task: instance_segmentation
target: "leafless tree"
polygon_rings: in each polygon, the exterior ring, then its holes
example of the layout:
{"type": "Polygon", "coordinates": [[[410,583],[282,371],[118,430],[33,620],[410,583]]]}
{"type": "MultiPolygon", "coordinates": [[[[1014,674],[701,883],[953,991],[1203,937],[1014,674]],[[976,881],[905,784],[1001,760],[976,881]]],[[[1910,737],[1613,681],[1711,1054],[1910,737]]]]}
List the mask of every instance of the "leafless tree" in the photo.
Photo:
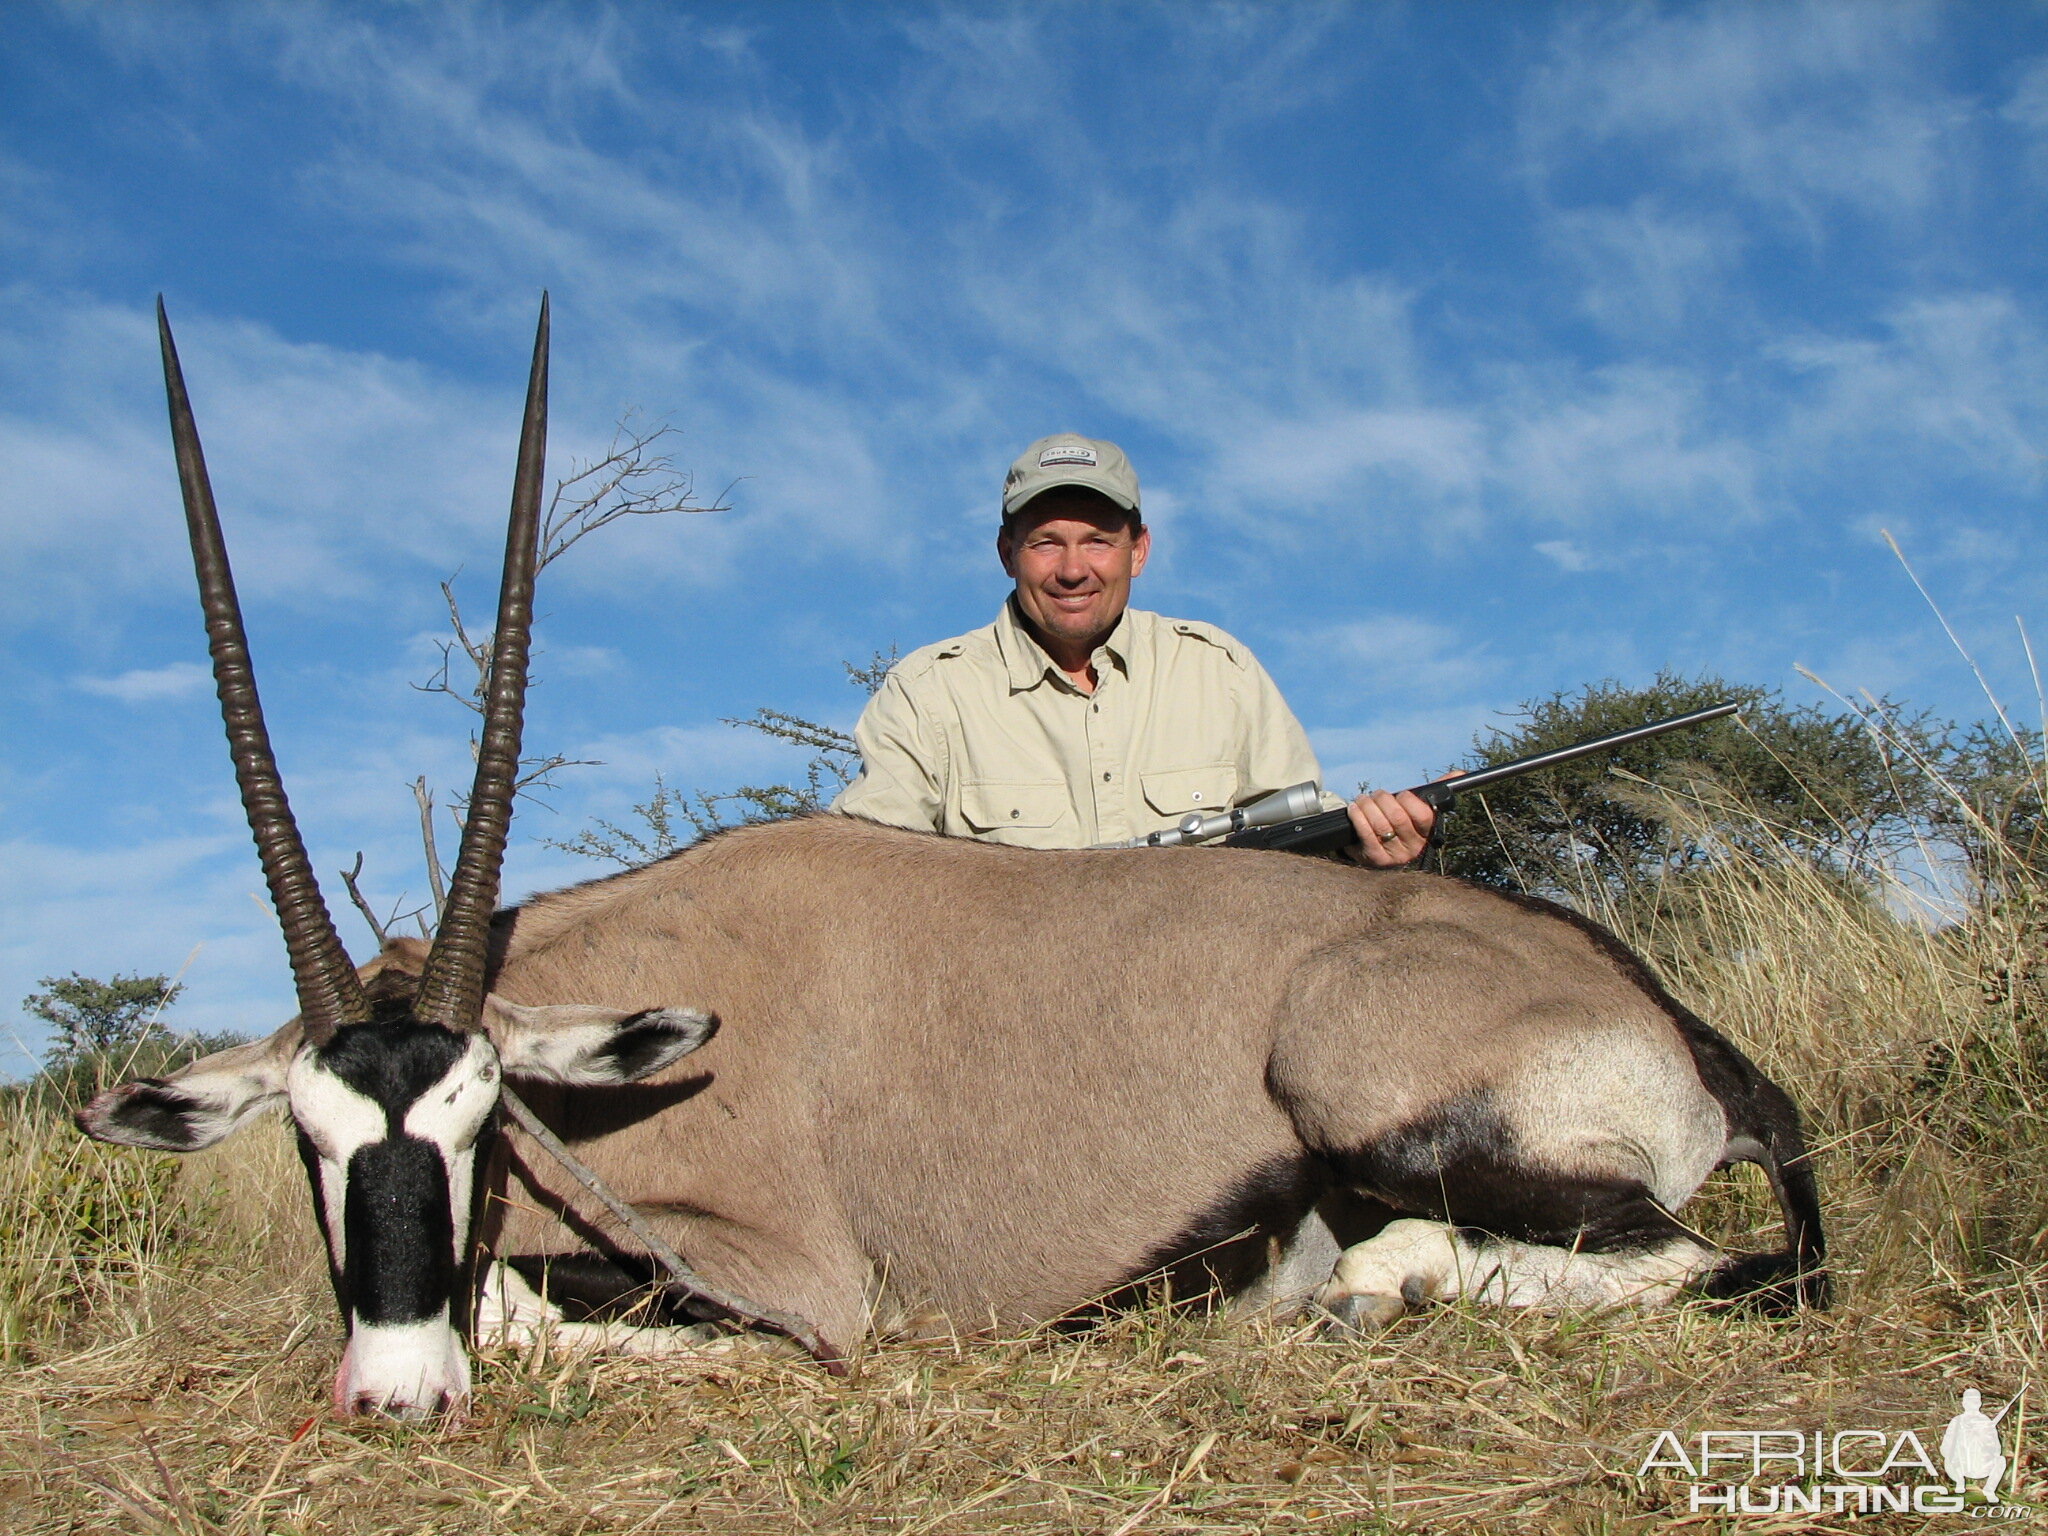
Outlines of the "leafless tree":
{"type": "MultiPolygon", "coordinates": [[[[692,474],[676,465],[669,443],[676,430],[665,424],[648,425],[630,411],[618,423],[606,452],[594,459],[572,461],[571,472],[556,483],[539,532],[537,573],[591,534],[627,518],[730,510],[724,493],[707,502],[697,499],[692,474]]],[[[452,637],[438,642],[440,665],[425,681],[413,685],[418,691],[446,695],[482,719],[490,683],[493,633],[469,630],[451,578],[440,583],[452,637]]],[[[341,876],[352,900],[381,945],[393,925],[414,918],[424,936],[438,920],[447,885],[435,830],[435,796],[424,775],[410,785],[417,808],[430,902],[403,913],[403,894],[383,919],[359,889],[363,855],[341,876]]],[[[598,765],[557,752],[522,758],[517,792],[530,798],[554,786],[553,774],[568,767],[598,765]]],[[[466,804],[457,796],[446,807],[460,834],[466,804]]],[[[480,743],[473,732],[469,743],[473,759],[480,743]]]]}

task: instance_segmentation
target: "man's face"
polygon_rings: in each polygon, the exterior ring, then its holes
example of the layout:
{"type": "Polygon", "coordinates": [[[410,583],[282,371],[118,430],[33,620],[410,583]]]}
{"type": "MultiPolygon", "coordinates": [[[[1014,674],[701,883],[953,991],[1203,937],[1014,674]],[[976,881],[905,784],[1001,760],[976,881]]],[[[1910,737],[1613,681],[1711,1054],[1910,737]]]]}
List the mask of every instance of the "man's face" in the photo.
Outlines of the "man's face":
{"type": "Polygon", "coordinates": [[[1149,551],[1149,529],[1131,534],[1126,514],[1104,498],[1085,491],[1054,489],[1034,498],[998,538],[998,551],[1007,574],[1014,578],[1020,611],[1042,635],[1064,647],[1089,651],[1111,632],[1127,605],[1132,578],[1142,570],[1149,551]]]}

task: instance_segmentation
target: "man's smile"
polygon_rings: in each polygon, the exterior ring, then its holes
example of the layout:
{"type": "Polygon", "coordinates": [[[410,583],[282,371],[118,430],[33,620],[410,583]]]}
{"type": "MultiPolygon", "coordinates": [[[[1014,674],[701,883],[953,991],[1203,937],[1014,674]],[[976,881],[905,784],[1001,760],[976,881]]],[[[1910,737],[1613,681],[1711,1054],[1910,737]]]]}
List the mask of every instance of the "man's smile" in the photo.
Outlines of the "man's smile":
{"type": "Polygon", "coordinates": [[[1132,580],[1143,568],[1150,536],[1128,511],[1095,492],[1055,488],[1033,501],[1031,510],[1005,526],[997,542],[1005,570],[1016,582],[1014,598],[1020,618],[1059,668],[1085,693],[1093,689],[1092,653],[1114,629],[1126,609],[1132,580]]]}

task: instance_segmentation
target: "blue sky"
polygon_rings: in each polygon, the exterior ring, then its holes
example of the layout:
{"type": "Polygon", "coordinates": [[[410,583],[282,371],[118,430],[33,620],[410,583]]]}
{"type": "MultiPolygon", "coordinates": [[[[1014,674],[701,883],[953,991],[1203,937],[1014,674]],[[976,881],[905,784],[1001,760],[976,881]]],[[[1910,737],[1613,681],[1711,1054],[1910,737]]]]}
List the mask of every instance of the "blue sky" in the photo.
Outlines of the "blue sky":
{"type": "MultiPolygon", "coordinates": [[[[54,971],[185,970],[184,1025],[260,1031],[291,1012],[289,981],[236,800],[206,676],[163,416],[148,305],[167,295],[224,512],[281,761],[320,870],[364,852],[373,891],[419,889],[408,780],[466,776],[462,712],[406,685],[430,671],[444,576],[484,607],[506,500],[524,362],[539,290],[555,302],[554,466],[601,448],[622,411],[673,424],[677,457],[731,512],[610,529],[547,572],[530,743],[592,759],[515,829],[509,895],[597,872],[535,843],[643,799],[657,769],[686,790],[792,775],[802,758],[719,722],[767,703],[849,725],[860,701],[839,664],[986,623],[1004,590],[990,547],[1002,470],[1031,438],[1071,429],[1123,443],[1142,477],[1158,545],[1137,600],[1237,632],[1281,681],[1339,788],[1432,773],[1520,699],[1596,680],[1706,671],[1818,698],[1799,670],[1964,717],[1983,711],[1976,685],[1880,537],[1890,529],[2005,697],[2038,713],[2014,618],[2041,629],[2047,356],[2048,14],[2040,5],[809,5],[12,5],[0,17],[0,509],[7,546],[0,802],[0,1006],[54,971]]],[[[21,1025],[0,1068],[21,1071],[41,1040],[21,1025]]]]}

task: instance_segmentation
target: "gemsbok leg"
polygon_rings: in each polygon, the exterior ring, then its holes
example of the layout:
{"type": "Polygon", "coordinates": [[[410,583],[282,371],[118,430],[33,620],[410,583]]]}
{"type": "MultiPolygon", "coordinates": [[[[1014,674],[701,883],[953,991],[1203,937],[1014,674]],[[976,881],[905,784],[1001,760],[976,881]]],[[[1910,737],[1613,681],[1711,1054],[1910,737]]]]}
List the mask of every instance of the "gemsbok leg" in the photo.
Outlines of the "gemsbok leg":
{"type": "Polygon", "coordinates": [[[1635,960],[1598,930],[1577,922],[1518,930],[1511,918],[1500,933],[1417,919],[1404,925],[1398,945],[1371,937],[1344,939],[1306,958],[1288,993],[1267,1080],[1309,1146],[1330,1162],[1344,1185],[1407,1216],[1346,1251],[1316,1299],[1342,1323],[1381,1326],[1426,1300],[1472,1296],[1517,1306],[1661,1304],[1690,1286],[1715,1296],[1763,1290],[1765,1302],[1819,1301],[1822,1247],[1812,1180],[1791,1101],[1727,1042],[1672,1001],[1635,960]],[[1789,1238],[1784,1253],[1731,1259],[1700,1240],[1673,1216],[1715,1168],[1744,1159],[1764,1165],[1785,1215],[1789,1238]],[[1554,963],[1559,951],[1590,943],[1611,961],[1595,969],[1554,963]],[[1371,1029],[1357,1003],[1370,995],[1376,1016],[1403,1019],[1401,1030],[1371,1029]]]}

